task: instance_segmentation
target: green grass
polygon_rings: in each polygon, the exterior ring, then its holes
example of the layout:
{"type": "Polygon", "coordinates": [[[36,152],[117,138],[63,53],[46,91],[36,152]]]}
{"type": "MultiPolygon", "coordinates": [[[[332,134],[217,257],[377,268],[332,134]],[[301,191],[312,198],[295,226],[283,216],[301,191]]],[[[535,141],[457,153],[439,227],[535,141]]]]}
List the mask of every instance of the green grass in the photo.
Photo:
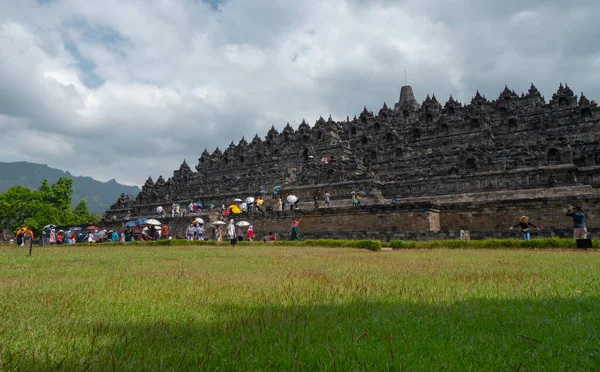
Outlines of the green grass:
{"type": "Polygon", "coordinates": [[[35,247],[33,257],[26,256],[25,248],[0,247],[0,370],[120,370],[292,370],[600,370],[600,257],[596,251],[495,249],[407,249],[379,252],[349,248],[329,248],[267,245],[228,247],[155,245],[35,247]]]}

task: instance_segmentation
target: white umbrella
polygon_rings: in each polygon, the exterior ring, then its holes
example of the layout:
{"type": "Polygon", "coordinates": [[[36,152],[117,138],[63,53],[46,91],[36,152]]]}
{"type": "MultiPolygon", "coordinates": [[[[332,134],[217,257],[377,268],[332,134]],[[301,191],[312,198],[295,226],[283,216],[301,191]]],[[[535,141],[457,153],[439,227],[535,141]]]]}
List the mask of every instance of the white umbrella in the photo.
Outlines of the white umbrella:
{"type": "Polygon", "coordinates": [[[242,211],[246,211],[247,209],[247,203],[243,202],[245,203],[241,203],[239,207],[242,211]]]}
{"type": "Polygon", "coordinates": [[[255,200],[253,197],[249,197],[246,199],[246,203],[249,204],[253,203],[255,200]]]}
{"type": "Polygon", "coordinates": [[[50,228],[54,228],[57,226],[53,224],[50,224],[43,227],[47,229],[50,228]]]}
{"type": "Polygon", "coordinates": [[[212,225],[226,225],[226,223],[222,221],[216,221],[212,223],[214,224],[212,225]]]}
{"type": "Polygon", "coordinates": [[[204,224],[204,220],[201,218],[197,218],[193,221],[196,223],[204,224]]]}
{"type": "Polygon", "coordinates": [[[234,199],[233,201],[237,203],[241,203],[242,201],[242,199],[238,198],[234,199]]]}
{"type": "Polygon", "coordinates": [[[163,225],[157,220],[153,219],[149,219],[144,222],[144,225],[155,225],[153,226],[163,225]]]}
{"type": "Polygon", "coordinates": [[[235,224],[240,227],[245,227],[250,226],[250,223],[246,221],[241,221],[235,224]]]}
{"type": "Polygon", "coordinates": [[[297,197],[294,195],[290,195],[287,197],[287,201],[290,203],[294,203],[298,201],[298,197],[297,197]]]}

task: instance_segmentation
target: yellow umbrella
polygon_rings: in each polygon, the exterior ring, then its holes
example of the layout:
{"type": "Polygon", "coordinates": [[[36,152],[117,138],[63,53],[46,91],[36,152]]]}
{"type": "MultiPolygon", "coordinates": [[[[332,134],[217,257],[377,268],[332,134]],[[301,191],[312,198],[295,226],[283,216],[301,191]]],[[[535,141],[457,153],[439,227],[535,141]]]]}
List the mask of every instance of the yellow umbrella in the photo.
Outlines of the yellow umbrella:
{"type": "Polygon", "coordinates": [[[236,205],[231,205],[227,208],[233,213],[236,214],[240,214],[241,212],[240,208],[236,205]]]}
{"type": "Polygon", "coordinates": [[[33,238],[34,236],[32,231],[26,227],[22,227],[24,228],[20,228],[17,232],[16,235],[19,235],[21,232],[23,235],[28,234],[33,238]]]}

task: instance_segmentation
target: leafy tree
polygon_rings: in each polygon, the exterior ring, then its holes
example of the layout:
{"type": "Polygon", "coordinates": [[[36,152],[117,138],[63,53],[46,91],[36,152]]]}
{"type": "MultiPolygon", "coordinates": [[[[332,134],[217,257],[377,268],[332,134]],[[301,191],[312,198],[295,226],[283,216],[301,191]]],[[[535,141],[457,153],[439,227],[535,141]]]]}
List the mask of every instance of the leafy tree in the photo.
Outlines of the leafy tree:
{"type": "Polygon", "coordinates": [[[72,185],[72,180],[68,178],[60,178],[51,187],[45,179],[39,188],[33,191],[21,186],[11,187],[4,193],[0,194],[0,228],[7,228],[14,232],[20,227],[27,226],[35,233],[39,234],[44,226],[48,224],[64,225],[79,224],[85,224],[93,218],[88,210],[84,199],[73,209],[71,209],[72,185]]]}

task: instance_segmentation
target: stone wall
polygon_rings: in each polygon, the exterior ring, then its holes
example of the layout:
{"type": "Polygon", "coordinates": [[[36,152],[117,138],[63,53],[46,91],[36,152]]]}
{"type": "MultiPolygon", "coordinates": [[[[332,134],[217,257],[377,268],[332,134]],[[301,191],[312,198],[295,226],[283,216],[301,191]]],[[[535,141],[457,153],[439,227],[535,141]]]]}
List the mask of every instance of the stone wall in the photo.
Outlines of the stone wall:
{"type": "MultiPolygon", "coordinates": [[[[569,188],[557,188],[553,194],[540,190],[526,190],[501,193],[457,195],[453,198],[440,198],[435,203],[422,201],[406,202],[393,206],[389,204],[376,204],[366,205],[359,208],[348,207],[322,208],[316,210],[309,208],[294,211],[254,213],[250,215],[236,215],[235,220],[246,220],[252,223],[259,239],[271,231],[287,239],[294,219],[300,222],[299,230],[303,238],[364,239],[377,239],[385,241],[400,239],[430,240],[439,239],[460,239],[461,230],[468,230],[471,239],[498,238],[510,238],[519,237],[519,230],[508,231],[508,227],[517,223],[521,215],[528,215],[532,222],[542,228],[541,231],[532,231],[532,237],[572,237],[572,219],[565,216],[566,210],[570,204],[581,204],[588,212],[588,224],[591,235],[596,236],[600,231],[596,226],[595,221],[599,198],[597,189],[582,187],[576,190],[578,197],[569,196],[574,190],[569,188]]],[[[167,218],[162,220],[171,226],[172,236],[183,237],[186,228],[193,217],[167,218]]],[[[218,218],[217,212],[206,212],[201,215],[209,225],[218,218]]],[[[122,221],[116,221],[111,226],[120,227],[122,221]]],[[[214,238],[211,228],[208,237],[214,238]]],[[[149,214],[145,217],[156,217],[149,214]]]]}

